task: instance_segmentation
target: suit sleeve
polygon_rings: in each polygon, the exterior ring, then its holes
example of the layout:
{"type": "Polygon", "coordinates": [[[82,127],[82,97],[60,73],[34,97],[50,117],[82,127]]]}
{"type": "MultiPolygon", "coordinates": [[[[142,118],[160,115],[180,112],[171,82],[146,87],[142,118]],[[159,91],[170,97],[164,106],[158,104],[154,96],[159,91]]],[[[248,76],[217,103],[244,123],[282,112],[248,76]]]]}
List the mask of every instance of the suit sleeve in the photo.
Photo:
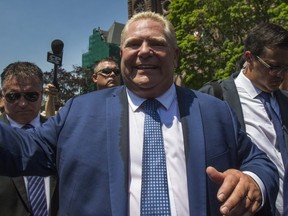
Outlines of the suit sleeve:
{"type": "Polygon", "coordinates": [[[73,100],[71,98],[59,112],[58,114],[50,118],[43,124],[37,128],[30,130],[24,130],[17,128],[13,128],[6,123],[0,122],[0,175],[13,177],[18,176],[32,175],[43,176],[57,175],[56,163],[57,147],[58,137],[65,122],[66,117],[69,113],[69,109],[73,100]]]}
{"type": "Polygon", "coordinates": [[[264,198],[265,202],[263,208],[256,215],[274,215],[275,209],[275,203],[277,195],[279,183],[278,180],[279,179],[278,172],[276,167],[267,156],[264,152],[259,149],[251,140],[244,131],[240,129],[240,125],[234,113],[227,104],[227,106],[231,114],[235,130],[235,136],[237,141],[238,155],[242,162],[240,166],[240,170],[244,172],[245,171],[251,172],[261,179],[262,183],[264,184],[266,193],[264,198]]]}

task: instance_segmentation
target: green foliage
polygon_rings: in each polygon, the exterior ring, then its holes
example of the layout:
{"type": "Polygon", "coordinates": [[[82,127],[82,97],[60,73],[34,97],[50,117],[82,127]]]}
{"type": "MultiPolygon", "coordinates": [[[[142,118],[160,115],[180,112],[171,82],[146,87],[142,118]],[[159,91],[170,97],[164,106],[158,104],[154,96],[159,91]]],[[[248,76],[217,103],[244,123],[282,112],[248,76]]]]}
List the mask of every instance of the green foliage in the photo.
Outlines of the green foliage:
{"type": "MultiPolygon", "coordinates": [[[[58,69],[57,74],[57,78],[60,92],[58,98],[58,102],[57,106],[63,106],[67,100],[75,96],[96,90],[96,86],[95,85],[92,81],[92,71],[89,69],[85,69],[81,67],[74,67],[74,71],[68,72],[61,68],[58,69]]],[[[51,72],[44,72],[44,84],[52,83],[54,74],[53,73],[54,70],[51,70],[51,72]]]]}
{"type": "Polygon", "coordinates": [[[184,78],[183,82],[185,86],[196,89],[200,88],[206,82],[214,78],[226,78],[239,67],[238,63],[243,53],[243,45],[245,37],[248,31],[257,24],[261,22],[273,22],[287,28],[288,22],[288,5],[287,0],[216,0],[172,0],[170,6],[170,13],[167,17],[174,25],[180,50],[181,51],[179,65],[176,73],[182,74],[184,78]]]}

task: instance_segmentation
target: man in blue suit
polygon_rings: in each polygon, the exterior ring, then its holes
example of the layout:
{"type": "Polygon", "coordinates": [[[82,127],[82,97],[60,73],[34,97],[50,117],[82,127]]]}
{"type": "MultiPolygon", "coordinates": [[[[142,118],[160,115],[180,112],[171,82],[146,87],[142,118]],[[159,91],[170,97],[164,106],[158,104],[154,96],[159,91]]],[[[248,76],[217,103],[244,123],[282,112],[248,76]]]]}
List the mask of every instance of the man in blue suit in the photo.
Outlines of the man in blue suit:
{"type": "MultiPolygon", "coordinates": [[[[60,181],[60,215],[124,215],[144,215],[141,202],[144,196],[141,192],[142,176],[142,157],[144,124],[145,114],[141,103],[148,99],[155,99],[161,103],[156,112],[160,115],[164,144],[169,198],[168,215],[242,215],[273,215],[275,201],[278,190],[278,175],[275,165],[267,158],[266,154],[259,150],[241,130],[236,118],[226,103],[205,94],[175,86],[173,82],[175,68],[177,67],[179,52],[173,27],[165,18],[152,12],[144,12],[137,14],[127,22],[121,36],[121,71],[125,85],[94,92],[71,99],[57,114],[41,126],[31,131],[12,129],[5,124],[0,124],[0,175],[7,175],[40,174],[44,176],[58,172],[60,181]]],[[[156,205],[151,211],[158,211],[160,206],[156,205]]],[[[164,215],[152,213],[150,215],[164,215]]]]}

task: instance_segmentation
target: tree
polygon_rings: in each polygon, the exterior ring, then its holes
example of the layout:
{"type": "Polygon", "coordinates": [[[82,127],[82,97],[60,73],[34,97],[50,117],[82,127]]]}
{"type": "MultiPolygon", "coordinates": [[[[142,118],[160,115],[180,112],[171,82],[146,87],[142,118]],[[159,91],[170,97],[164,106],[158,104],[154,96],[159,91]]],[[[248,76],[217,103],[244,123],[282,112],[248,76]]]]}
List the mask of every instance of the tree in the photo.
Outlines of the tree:
{"type": "MultiPolygon", "coordinates": [[[[92,74],[92,71],[88,69],[82,69],[84,68],[77,66],[76,68],[74,65],[74,70],[70,72],[68,72],[62,68],[58,68],[57,79],[58,77],[59,88],[60,92],[58,97],[57,106],[63,106],[66,101],[71,98],[75,96],[89,92],[95,90],[95,88],[91,78],[92,74]]],[[[44,72],[44,84],[52,83],[53,79],[53,70],[49,71],[51,72],[44,72]]]]}
{"type": "Polygon", "coordinates": [[[170,12],[168,18],[174,25],[180,50],[181,50],[179,65],[176,73],[182,74],[184,78],[183,82],[185,86],[196,89],[201,87],[204,83],[214,78],[225,78],[235,71],[243,53],[243,45],[245,37],[248,31],[258,23],[263,22],[273,22],[287,28],[288,26],[288,5],[287,0],[206,0],[173,0],[169,6],[170,12]]]}

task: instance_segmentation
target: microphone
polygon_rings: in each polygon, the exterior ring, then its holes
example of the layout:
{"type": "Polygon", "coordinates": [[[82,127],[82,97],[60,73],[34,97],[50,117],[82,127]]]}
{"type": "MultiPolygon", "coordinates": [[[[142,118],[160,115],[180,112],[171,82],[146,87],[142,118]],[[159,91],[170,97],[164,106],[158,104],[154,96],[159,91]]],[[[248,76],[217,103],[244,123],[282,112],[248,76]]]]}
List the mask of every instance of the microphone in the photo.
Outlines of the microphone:
{"type": "MultiPolygon", "coordinates": [[[[64,44],[61,40],[57,39],[52,41],[51,46],[53,54],[50,53],[50,59],[54,59],[52,60],[47,60],[54,64],[53,82],[53,84],[58,90],[59,88],[59,86],[57,78],[58,67],[62,65],[62,60],[64,44]]],[[[49,56],[49,53],[48,54],[49,56]]]]}
{"type": "Polygon", "coordinates": [[[64,44],[61,40],[57,39],[53,41],[52,40],[51,46],[53,54],[60,55],[61,55],[61,58],[63,53],[64,44]]]}

